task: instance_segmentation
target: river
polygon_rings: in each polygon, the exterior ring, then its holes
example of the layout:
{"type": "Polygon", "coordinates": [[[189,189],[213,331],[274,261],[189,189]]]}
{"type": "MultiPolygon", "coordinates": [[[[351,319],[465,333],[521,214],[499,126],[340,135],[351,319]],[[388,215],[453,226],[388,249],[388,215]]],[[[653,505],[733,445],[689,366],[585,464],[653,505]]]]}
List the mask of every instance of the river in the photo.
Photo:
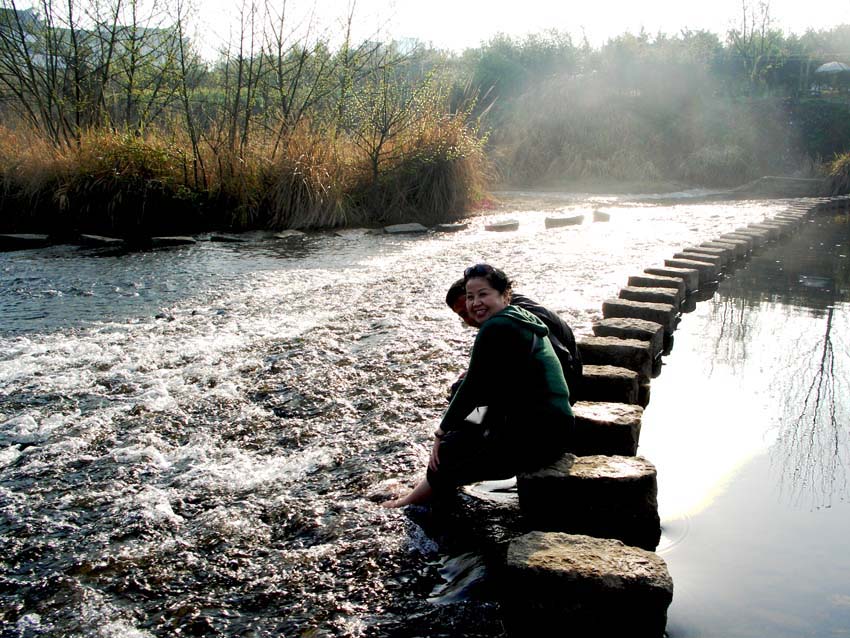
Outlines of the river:
{"type": "MultiPolygon", "coordinates": [[[[0,561],[0,636],[460,636],[501,636],[498,608],[484,587],[444,595],[453,559],[409,515],[377,507],[376,495],[411,483],[421,475],[448,386],[464,368],[473,336],[444,306],[445,290],[466,265],[484,261],[503,267],[521,292],[560,312],[580,337],[589,334],[604,299],[615,296],[628,277],[690,245],[788,208],[789,201],[717,201],[686,193],[639,197],[510,192],[501,208],[457,233],[395,236],[352,230],[276,240],[256,234],[246,243],[201,242],[193,246],[140,253],[66,246],[0,254],[0,561]],[[552,213],[586,212],[585,224],[547,230],[543,220],[552,213]],[[494,217],[520,219],[519,231],[501,234],[483,230],[494,217]],[[592,208],[610,213],[610,222],[591,222],[592,208]]],[[[714,297],[684,316],[645,413],[640,452],[656,464],[664,536],[659,551],[668,563],[676,588],[668,624],[669,636],[846,636],[850,621],[850,559],[846,551],[848,434],[848,227],[845,216],[820,215],[791,238],[765,249],[722,281],[714,297]]]]}

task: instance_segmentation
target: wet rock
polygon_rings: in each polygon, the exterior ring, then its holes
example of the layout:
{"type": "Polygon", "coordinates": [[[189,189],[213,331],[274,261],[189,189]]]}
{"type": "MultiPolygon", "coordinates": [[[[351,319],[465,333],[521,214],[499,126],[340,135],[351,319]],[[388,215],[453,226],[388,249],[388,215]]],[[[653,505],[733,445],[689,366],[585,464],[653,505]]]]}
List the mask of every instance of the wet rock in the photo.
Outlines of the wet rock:
{"type": "Polygon", "coordinates": [[[699,282],[702,283],[716,280],[719,273],[719,268],[713,264],[708,262],[691,259],[674,258],[664,260],[665,266],[671,267],[693,269],[698,271],[699,275],[699,282]]]}
{"type": "Polygon", "coordinates": [[[642,302],[669,304],[676,307],[682,302],[683,298],[676,289],[670,288],[657,288],[634,286],[628,286],[621,289],[619,293],[619,297],[626,300],[642,302]]]}
{"type": "Polygon", "coordinates": [[[567,226],[578,225],[582,224],[584,220],[584,215],[576,215],[572,216],[567,216],[545,217],[545,227],[550,228],[567,226]]]}
{"type": "Polygon", "coordinates": [[[587,365],[583,366],[581,381],[574,394],[578,400],[589,401],[617,402],[631,404],[638,403],[638,372],[619,367],[607,365],[587,365]]]}
{"type": "Polygon", "coordinates": [[[699,271],[691,268],[657,267],[651,267],[644,270],[646,274],[663,276],[668,277],[675,277],[680,279],[684,282],[686,295],[699,288],[699,271]]]}
{"type": "Polygon", "coordinates": [[[418,223],[403,223],[401,224],[397,224],[385,226],[383,229],[385,233],[392,234],[400,234],[423,233],[428,231],[427,227],[418,223]]]}
{"type": "Polygon", "coordinates": [[[656,468],[642,456],[578,456],[566,454],[556,462],[535,472],[522,474],[516,477],[520,509],[533,529],[583,534],[600,538],[615,538],[627,544],[654,551],[660,539],[660,520],[657,509],[657,491],[656,468]]]}
{"type": "Polygon", "coordinates": [[[637,450],[642,420],[643,408],[637,405],[630,405],[622,403],[578,401],[572,406],[576,425],[576,438],[573,451],[577,456],[600,455],[611,455],[634,456],[637,450]]]}
{"type": "Polygon", "coordinates": [[[648,342],[651,355],[653,359],[658,357],[662,352],[664,341],[664,329],[662,325],[655,322],[640,319],[613,317],[594,322],[592,329],[595,336],[606,337],[617,337],[623,339],[635,339],[648,342]]]}
{"type": "Polygon", "coordinates": [[[506,557],[503,607],[507,632],[512,637],[563,635],[586,637],[639,636],[643,638],[663,637],[666,625],[668,609],[673,597],[673,582],[664,560],[655,553],[627,546],[617,540],[594,538],[584,535],[534,531],[515,539],[509,544],[506,557]]]}
{"type": "Polygon", "coordinates": [[[515,220],[505,220],[486,224],[484,228],[488,231],[501,232],[516,231],[519,227],[519,222],[515,220]]]}
{"type": "Polygon", "coordinates": [[[672,333],[675,327],[675,319],[677,315],[677,308],[669,304],[654,303],[633,301],[622,299],[609,299],[603,302],[602,311],[604,318],[623,317],[641,319],[654,322],[663,326],[666,334],[672,333]]]}
{"type": "Polygon", "coordinates": [[[644,379],[649,378],[652,370],[652,357],[649,344],[644,341],[614,337],[594,337],[584,337],[577,345],[583,363],[591,365],[607,365],[620,367],[635,371],[644,379]]]}

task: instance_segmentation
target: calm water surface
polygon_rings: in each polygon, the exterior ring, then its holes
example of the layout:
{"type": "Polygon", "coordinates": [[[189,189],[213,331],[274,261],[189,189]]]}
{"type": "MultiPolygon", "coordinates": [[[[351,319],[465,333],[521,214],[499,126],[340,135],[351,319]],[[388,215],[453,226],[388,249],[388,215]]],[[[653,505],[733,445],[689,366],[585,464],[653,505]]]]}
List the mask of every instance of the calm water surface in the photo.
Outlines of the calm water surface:
{"type": "MultiPolygon", "coordinates": [[[[396,237],[353,231],[282,241],[262,240],[128,254],[65,247],[0,254],[0,636],[500,636],[498,609],[483,588],[447,588],[446,579],[475,580],[476,558],[449,556],[406,515],[377,508],[373,498],[419,478],[447,387],[462,369],[473,337],[442,304],[445,290],[467,264],[489,260],[517,278],[517,289],[559,311],[582,336],[627,278],[682,248],[789,207],[788,201],[704,202],[682,195],[661,198],[587,197],[549,193],[509,193],[513,208],[496,216],[521,219],[518,233],[487,233],[478,217],[460,234],[396,237]],[[546,214],[587,212],[583,226],[545,230],[546,214]],[[590,223],[591,206],[612,214],[608,223],[590,223]]],[[[846,548],[848,432],[848,229],[846,218],[821,216],[780,248],[768,248],[720,284],[715,296],[684,317],[646,413],[640,451],[657,465],[665,534],[661,549],[677,586],[669,624],[670,636],[846,635],[850,622],[850,567],[846,548]]]]}

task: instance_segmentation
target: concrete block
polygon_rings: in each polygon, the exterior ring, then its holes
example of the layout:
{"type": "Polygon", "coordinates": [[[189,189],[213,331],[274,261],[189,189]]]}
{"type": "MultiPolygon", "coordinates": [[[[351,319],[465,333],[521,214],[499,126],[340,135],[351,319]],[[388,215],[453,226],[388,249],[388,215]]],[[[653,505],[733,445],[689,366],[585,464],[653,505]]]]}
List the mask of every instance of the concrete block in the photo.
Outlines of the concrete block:
{"type": "Polygon", "coordinates": [[[664,259],[664,265],[670,267],[686,268],[698,270],[699,275],[699,282],[703,283],[716,280],[719,273],[719,267],[707,262],[690,259],[674,259],[664,259]]]}
{"type": "Polygon", "coordinates": [[[639,390],[638,373],[632,370],[615,366],[605,365],[583,365],[581,382],[575,393],[575,399],[586,401],[616,402],[630,404],[638,404],[639,390]]]}
{"type": "Polygon", "coordinates": [[[668,277],[678,277],[684,281],[686,294],[689,294],[698,288],[700,279],[698,270],[691,268],[655,267],[644,269],[645,274],[658,275],[668,277]]]}
{"type": "Polygon", "coordinates": [[[732,255],[732,259],[738,259],[745,256],[749,249],[747,242],[743,241],[737,242],[733,240],[717,240],[715,241],[710,241],[700,244],[699,248],[714,248],[731,251],[732,255]]]}
{"type": "Polygon", "coordinates": [[[628,286],[621,289],[619,293],[619,298],[633,301],[668,304],[677,307],[679,306],[684,297],[675,289],[671,288],[655,288],[635,286],[628,286]]]}
{"type": "Polygon", "coordinates": [[[698,261],[713,264],[719,271],[725,262],[723,258],[717,255],[697,250],[686,250],[674,254],[674,259],[685,259],[698,261]]]}
{"type": "Polygon", "coordinates": [[[616,540],[594,538],[584,535],[534,531],[514,539],[508,545],[503,584],[504,598],[502,605],[507,635],[511,638],[526,638],[530,636],[624,637],[661,638],[665,632],[668,609],[673,597],[673,582],[666,564],[658,554],[625,545],[616,540]]]}
{"type": "Polygon", "coordinates": [[[528,520],[532,529],[572,533],[620,540],[627,544],[652,550],[656,548],[661,536],[660,521],[657,509],[657,487],[656,470],[652,463],[640,456],[577,456],[565,453],[557,462],[533,472],[517,475],[517,489],[521,512],[528,520]]]}
{"type": "Polygon", "coordinates": [[[51,243],[49,236],[45,234],[19,233],[17,234],[13,233],[11,234],[0,234],[0,250],[7,251],[27,249],[44,247],[51,243]]]}
{"type": "Polygon", "coordinates": [[[516,231],[519,227],[519,221],[515,220],[505,220],[489,223],[484,226],[485,230],[495,232],[505,232],[516,231]]]}
{"type": "Polygon", "coordinates": [[[617,337],[623,339],[634,339],[645,341],[649,344],[650,352],[653,359],[657,358],[662,352],[664,345],[664,327],[658,323],[646,320],[631,318],[612,317],[595,322],[592,327],[594,335],[602,337],[617,337]]]}
{"type": "Polygon", "coordinates": [[[661,288],[668,288],[675,289],[678,293],[680,300],[686,295],[686,289],[685,282],[680,277],[670,277],[647,274],[629,276],[627,286],[638,287],[661,288]]]}
{"type": "Polygon", "coordinates": [[[731,261],[735,260],[735,252],[732,247],[708,246],[694,246],[683,248],[683,254],[696,254],[701,257],[707,255],[713,256],[719,258],[721,267],[725,266],[731,261]]]}
{"type": "Polygon", "coordinates": [[[726,233],[720,236],[719,240],[725,241],[728,240],[745,241],[748,247],[747,252],[751,252],[757,245],[753,236],[739,233],[726,233]]]}
{"type": "Polygon", "coordinates": [[[666,333],[672,333],[675,328],[675,320],[678,314],[678,310],[675,306],[668,304],[633,301],[622,299],[609,299],[603,302],[602,311],[604,318],[621,317],[643,319],[663,325],[666,333]]]}
{"type": "Polygon", "coordinates": [[[576,343],[583,363],[590,365],[607,365],[625,368],[637,372],[643,380],[651,377],[653,359],[648,342],[634,339],[623,339],[615,337],[586,337],[576,343]]]}
{"type": "Polygon", "coordinates": [[[737,228],[733,233],[752,237],[755,247],[760,247],[767,243],[771,240],[771,236],[767,231],[748,228],[737,228]]]}
{"type": "Polygon", "coordinates": [[[769,239],[778,239],[782,234],[780,226],[763,222],[761,223],[754,223],[748,224],[747,229],[766,232],[769,239]]]}
{"type": "Polygon", "coordinates": [[[572,216],[567,216],[545,217],[545,228],[550,228],[566,226],[579,225],[583,223],[584,219],[584,215],[576,215],[572,216]]]}
{"type": "Polygon", "coordinates": [[[575,419],[576,435],[573,451],[577,456],[598,455],[610,455],[635,456],[638,447],[643,411],[642,406],[608,402],[593,402],[579,401],[572,406],[575,419]]]}

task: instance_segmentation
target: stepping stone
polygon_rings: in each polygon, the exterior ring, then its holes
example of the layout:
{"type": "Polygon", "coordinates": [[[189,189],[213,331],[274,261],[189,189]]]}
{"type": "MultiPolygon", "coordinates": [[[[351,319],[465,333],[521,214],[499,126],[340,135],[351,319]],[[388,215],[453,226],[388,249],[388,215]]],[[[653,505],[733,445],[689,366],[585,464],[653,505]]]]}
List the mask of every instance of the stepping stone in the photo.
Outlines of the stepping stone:
{"type": "Polygon", "coordinates": [[[761,247],[769,241],[770,237],[767,231],[744,228],[738,228],[733,232],[736,234],[753,237],[754,247],[761,247]]]}
{"type": "Polygon", "coordinates": [[[484,227],[486,231],[501,232],[516,231],[519,227],[519,221],[513,220],[506,220],[488,224],[484,227]]]}
{"type": "Polygon", "coordinates": [[[611,216],[610,213],[605,212],[597,210],[594,210],[593,215],[593,222],[605,222],[610,221],[611,216]]]}
{"type": "Polygon", "coordinates": [[[681,279],[685,285],[685,293],[689,294],[699,287],[699,271],[695,269],[689,268],[657,267],[652,267],[644,269],[644,273],[652,275],[657,275],[667,277],[675,277],[681,279]]]}
{"type": "Polygon", "coordinates": [[[624,368],[635,371],[644,379],[651,378],[653,359],[648,342],[632,339],[622,339],[615,337],[594,337],[584,337],[577,345],[583,364],[596,365],[608,365],[624,368]]]}
{"type": "Polygon", "coordinates": [[[635,339],[648,342],[651,356],[654,360],[662,353],[664,342],[664,327],[660,324],[646,320],[631,318],[607,318],[594,323],[592,329],[595,336],[606,337],[616,337],[624,339],[635,339]]]}
{"type": "Polygon", "coordinates": [[[638,404],[639,398],[639,389],[638,372],[621,367],[606,365],[583,365],[581,381],[574,394],[576,399],[585,401],[612,402],[631,404],[638,404]]]}
{"type": "Polygon", "coordinates": [[[209,239],[211,242],[232,243],[245,243],[248,241],[244,238],[233,235],[227,234],[212,234],[209,239]]]}
{"type": "Polygon", "coordinates": [[[45,234],[37,234],[23,233],[21,234],[0,234],[0,250],[9,251],[44,247],[51,243],[49,236],[45,234]]]}
{"type": "Polygon", "coordinates": [[[579,225],[583,223],[584,219],[584,215],[577,215],[573,216],[545,217],[545,227],[550,228],[566,226],[579,225]]]}
{"type": "Polygon", "coordinates": [[[703,283],[716,280],[719,273],[719,268],[712,263],[690,259],[664,259],[664,265],[669,267],[688,268],[697,270],[699,274],[699,282],[703,283]]]}
{"type": "Polygon", "coordinates": [[[465,230],[469,227],[469,224],[465,222],[461,223],[437,224],[433,229],[438,232],[456,232],[460,231],[465,230]]]}
{"type": "Polygon", "coordinates": [[[664,288],[671,288],[677,291],[681,300],[686,294],[686,288],[685,283],[681,278],[647,274],[628,277],[628,286],[635,287],[664,288]]]}
{"type": "Polygon", "coordinates": [[[675,306],[668,304],[654,303],[631,301],[623,299],[610,299],[603,302],[602,308],[603,318],[624,317],[648,320],[663,325],[666,334],[671,334],[675,327],[675,320],[679,311],[675,306]]]}
{"type": "Polygon", "coordinates": [[[682,251],[674,254],[674,258],[679,259],[687,259],[709,263],[714,265],[719,271],[725,261],[720,256],[707,253],[701,253],[697,251],[682,251]]]}
{"type": "Polygon", "coordinates": [[[603,455],[577,456],[567,453],[551,465],[533,472],[518,474],[517,487],[520,509],[533,529],[581,534],[602,538],[614,538],[627,544],[650,550],[657,548],[661,533],[657,504],[656,468],[642,456],[603,455]]]}
{"type": "Polygon", "coordinates": [[[609,402],[596,402],[578,401],[572,407],[575,419],[576,435],[572,451],[578,456],[595,455],[611,455],[634,456],[637,452],[643,412],[643,408],[637,405],[609,402]]]}
{"type": "Polygon", "coordinates": [[[745,240],[728,239],[718,238],[718,239],[702,243],[701,246],[706,247],[722,247],[733,251],[736,259],[746,257],[750,250],[750,243],[745,240]]]}
{"type": "Polygon", "coordinates": [[[628,546],[616,540],[556,532],[533,531],[512,540],[507,547],[504,581],[500,586],[503,590],[502,607],[507,635],[513,638],[560,635],[583,637],[621,637],[662,638],[665,633],[668,609],[672,601],[674,586],[665,561],[655,553],[628,546]]]}
{"type": "Polygon", "coordinates": [[[383,227],[384,232],[388,234],[403,234],[424,233],[428,231],[427,227],[418,223],[404,223],[400,224],[394,224],[383,227]]]}
{"type": "Polygon", "coordinates": [[[124,240],[119,238],[109,237],[90,234],[80,234],[78,240],[80,245],[83,246],[89,247],[118,246],[124,244],[124,240]]]}
{"type": "Polygon", "coordinates": [[[159,236],[150,238],[150,245],[155,248],[188,245],[196,244],[197,242],[194,238],[186,236],[159,236]]]}
{"type": "Polygon", "coordinates": [[[698,256],[698,258],[707,255],[709,255],[720,259],[719,265],[722,267],[725,266],[731,261],[735,260],[735,251],[730,247],[692,246],[683,249],[682,254],[693,254],[698,256]]]}
{"type": "Polygon", "coordinates": [[[633,301],[668,304],[677,307],[681,304],[682,298],[677,290],[670,288],[655,288],[635,286],[628,286],[621,289],[619,293],[619,298],[633,301]]]}
{"type": "Polygon", "coordinates": [[[746,245],[744,243],[743,247],[734,244],[730,242],[716,241],[710,241],[704,242],[698,246],[692,248],[695,251],[702,251],[709,250],[713,252],[717,250],[717,254],[724,253],[730,262],[734,261],[745,254],[746,245]]]}
{"type": "Polygon", "coordinates": [[[274,234],[274,238],[279,239],[302,238],[306,236],[304,232],[296,230],[288,229],[274,234]]]}
{"type": "Polygon", "coordinates": [[[729,240],[742,241],[746,242],[748,247],[747,250],[748,253],[752,251],[756,246],[755,240],[753,236],[749,235],[745,235],[740,233],[727,233],[722,235],[721,235],[718,241],[725,241],[729,240]]]}
{"type": "Polygon", "coordinates": [[[753,230],[766,233],[770,239],[778,239],[782,233],[782,229],[781,226],[764,223],[753,223],[748,225],[747,230],[753,230]]]}

